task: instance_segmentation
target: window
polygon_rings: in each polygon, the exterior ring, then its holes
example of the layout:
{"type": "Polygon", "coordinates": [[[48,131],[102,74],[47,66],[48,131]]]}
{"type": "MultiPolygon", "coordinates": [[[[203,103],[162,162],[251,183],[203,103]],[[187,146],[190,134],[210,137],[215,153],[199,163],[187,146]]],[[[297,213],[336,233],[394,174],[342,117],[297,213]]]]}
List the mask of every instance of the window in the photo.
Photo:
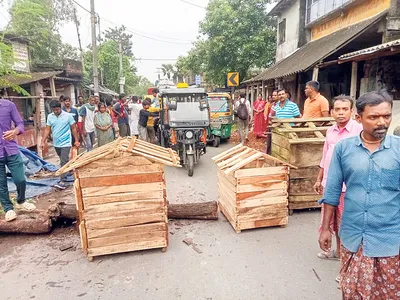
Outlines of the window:
{"type": "Polygon", "coordinates": [[[286,19],[283,19],[278,25],[278,44],[281,44],[285,42],[286,23],[286,19]]]}
{"type": "Polygon", "coordinates": [[[343,7],[352,2],[352,0],[307,0],[306,15],[306,25],[317,20],[342,7],[343,7]]]}

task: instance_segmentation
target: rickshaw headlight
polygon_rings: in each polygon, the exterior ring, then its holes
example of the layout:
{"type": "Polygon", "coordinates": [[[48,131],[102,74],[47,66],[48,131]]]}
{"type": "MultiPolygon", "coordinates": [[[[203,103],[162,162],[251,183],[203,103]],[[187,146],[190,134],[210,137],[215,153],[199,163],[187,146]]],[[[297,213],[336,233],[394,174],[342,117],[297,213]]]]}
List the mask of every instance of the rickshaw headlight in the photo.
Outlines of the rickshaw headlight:
{"type": "Polygon", "coordinates": [[[194,136],[192,131],[187,131],[185,134],[186,138],[190,139],[194,137],[192,136],[194,136]]]}

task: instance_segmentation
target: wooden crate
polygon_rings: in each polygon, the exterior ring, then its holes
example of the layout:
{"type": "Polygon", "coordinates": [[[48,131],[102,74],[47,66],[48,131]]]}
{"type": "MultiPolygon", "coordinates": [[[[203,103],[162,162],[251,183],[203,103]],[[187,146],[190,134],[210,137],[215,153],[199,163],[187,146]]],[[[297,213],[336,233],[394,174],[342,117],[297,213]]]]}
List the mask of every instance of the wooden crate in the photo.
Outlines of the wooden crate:
{"type": "Polygon", "coordinates": [[[168,211],[166,197],[166,189],[163,164],[173,165],[178,158],[175,152],[134,139],[119,139],[111,145],[104,146],[85,154],[70,162],[63,171],[74,169],[75,179],[74,185],[76,202],[79,215],[79,227],[83,251],[91,261],[95,256],[148,249],[159,248],[165,251],[168,245],[168,211]],[[142,150],[144,155],[140,154],[142,150]],[[155,159],[151,158],[153,154],[155,159]]]}
{"type": "Polygon", "coordinates": [[[218,175],[219,207],[221,211],[229,221],[238,234],[242,230],[254,228],[276,226],[286,226],[288,223],[288,178],[290,165],[266,154],[240,144],[212,158],[218,167],[218,175]]]}
{"type": "Polygon", "coordinates": [[[319,118],[317,119],[277,119],[273,120],[272,143],[272,156],[297,166],[298,170],[294,170],[290,173],[289,188],[289,213],[291,214],[294,210],[320,207],[317,202],[321,196],[314,193],[313,186],[316,181],[320,163],[322,156],[323,145],[325,141],[326,131],[333,123],[333,118],[319,118]]]}

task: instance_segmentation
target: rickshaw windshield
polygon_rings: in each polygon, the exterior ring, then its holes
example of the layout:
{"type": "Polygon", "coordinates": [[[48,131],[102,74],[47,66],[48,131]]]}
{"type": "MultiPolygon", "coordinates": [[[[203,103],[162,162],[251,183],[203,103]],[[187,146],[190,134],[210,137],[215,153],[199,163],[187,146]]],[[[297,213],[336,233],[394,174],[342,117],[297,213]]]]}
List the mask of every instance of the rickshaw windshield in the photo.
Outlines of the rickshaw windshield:
{"type": "Polygon", "coordinates": [[[205,98],[203,94],[197,94],[199,95],[193,94],[195,95],[167,95],[163,96],[163,100],[167,104],[173,101],[177,101],[177,109],[173,111],[169,111],[168,116],[169,122],[175,123],[176,122],[202,121],[209,121],[209,117],[208,110],[201,110],[199,101],[205,98]]]}
{"type": "Polygon", "coordinates": [[[208,102],[210,107],[210,111],[213,112],[230,112],[230,108],[229,101],[227,97],[207,97],[208,102]]]}

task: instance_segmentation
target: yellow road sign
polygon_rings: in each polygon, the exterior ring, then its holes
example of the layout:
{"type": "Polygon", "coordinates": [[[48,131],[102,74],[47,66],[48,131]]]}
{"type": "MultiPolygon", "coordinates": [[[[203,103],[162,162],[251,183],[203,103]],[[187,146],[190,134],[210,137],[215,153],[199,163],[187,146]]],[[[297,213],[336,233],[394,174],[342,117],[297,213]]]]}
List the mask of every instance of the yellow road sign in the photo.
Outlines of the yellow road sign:
{"type": "Polygon", "coordinates": [[[227,76],[227,82],[228,86],[233,87],[238,86],[239,84],[239,72],[229,72],[227,76]]]}

